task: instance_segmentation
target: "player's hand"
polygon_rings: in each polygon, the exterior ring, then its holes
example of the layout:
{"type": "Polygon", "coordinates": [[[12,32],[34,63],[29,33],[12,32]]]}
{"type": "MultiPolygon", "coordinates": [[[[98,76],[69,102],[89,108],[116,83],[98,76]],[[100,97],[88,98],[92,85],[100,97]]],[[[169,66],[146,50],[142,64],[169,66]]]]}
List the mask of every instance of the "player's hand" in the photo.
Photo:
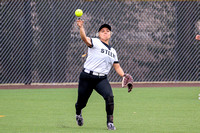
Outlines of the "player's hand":
{"type": "Polygon", "coordinates": [[[129,74],[124,74],[122,81],[122,87],[123,87],[127,86],[128,88],[128,92],[131,92],[133,87],[133,79],[131,75],[129,74]]]}
{"type": "Polygon", "coordinates": [[[77,26],[78,24],[79,28],[83,27],[84,21],[85,20],[78,19],[77,22],[77,26]]]}
{"type": "Polygon", "coordinates": [[[200,35],[196,35],[195,39],[198,40],[200,40],[200,35]]]}

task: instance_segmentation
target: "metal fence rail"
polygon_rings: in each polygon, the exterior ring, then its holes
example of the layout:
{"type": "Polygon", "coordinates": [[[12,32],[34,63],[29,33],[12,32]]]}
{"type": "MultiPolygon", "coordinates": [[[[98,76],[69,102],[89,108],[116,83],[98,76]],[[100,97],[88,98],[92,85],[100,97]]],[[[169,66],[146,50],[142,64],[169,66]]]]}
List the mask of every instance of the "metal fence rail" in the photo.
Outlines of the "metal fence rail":
{"type": "MultiPolygon", "coordinates": [[[[195,35],[200,33],[200,1],[116,1],[112,0],[92,1],[86,1],[82,0],[78,1],[71,0],[67,1],[60,1],[56,0],[48,1],[41,1],[31,0],[23,1],[5,0],[0,3],[0,17],[1,24],[0,33],[1,37],[0,46],[1,51],[0,70],[1,77],[0,84],[9,83],[55,83],[78,82],[79,74],[83,68],[83,64],[86,58],[81,56],[87,51],[87,49],[80,37],[78,28],[76,25],[76,19],[74,12],[77,8],[81,8],[84,13],[82,17],[85,21],[85,29],[88,37],[95,37],[99,26],[104,23],[109,23],[112,27],[113,34],[110,43],[116,49],[120,63],[125,72],[129,73],[133,76],[135,81],[139,82],[166,81],[200,81],[200,48],[199,41],[195,40],[195,35]]],[[[115,72],[113,68],[109,75],[110,82],[118,82],[122,80],[115,72]]]]}

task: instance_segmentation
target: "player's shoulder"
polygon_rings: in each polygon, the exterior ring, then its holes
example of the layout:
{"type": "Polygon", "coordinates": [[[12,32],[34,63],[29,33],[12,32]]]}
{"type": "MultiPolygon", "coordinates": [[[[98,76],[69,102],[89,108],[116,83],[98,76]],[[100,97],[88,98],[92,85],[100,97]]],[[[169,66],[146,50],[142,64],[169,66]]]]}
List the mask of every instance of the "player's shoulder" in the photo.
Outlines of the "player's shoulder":
{"type": "Polygon", "coordinates": [[[92,38],[90,39],[94,42],[99,42],[101,40],[98,38],[92,38]]]}
{"type": "Polygon", "coordinates": [[[99,38],[91,38],[91,42],[93,47],[97,47],[100,46],[96,44],[98,44],[102,43],[101,42],[99,38]]]}

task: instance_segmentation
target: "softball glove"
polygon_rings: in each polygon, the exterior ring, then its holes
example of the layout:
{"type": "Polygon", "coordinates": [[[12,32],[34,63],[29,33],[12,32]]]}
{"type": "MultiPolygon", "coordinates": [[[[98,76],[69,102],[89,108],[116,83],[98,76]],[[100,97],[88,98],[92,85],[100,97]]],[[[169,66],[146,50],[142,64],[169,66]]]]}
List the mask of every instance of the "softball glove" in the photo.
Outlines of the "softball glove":
{"type": "Polygon", "coordinates": [[[123,88],[127,86],[128,88],[128,92],[131,92],[133,87],[133,79],[131,75],[129,74],[124,74],[122,81],[122,86],[123,88]]]}

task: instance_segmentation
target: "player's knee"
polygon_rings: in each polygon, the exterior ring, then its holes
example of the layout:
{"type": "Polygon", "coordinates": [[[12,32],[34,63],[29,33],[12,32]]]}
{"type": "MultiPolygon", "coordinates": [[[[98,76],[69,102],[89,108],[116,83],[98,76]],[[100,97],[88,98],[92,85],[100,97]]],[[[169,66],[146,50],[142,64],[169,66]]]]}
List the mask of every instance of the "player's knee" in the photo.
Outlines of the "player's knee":
{"type": "Polygon", "coordinates": [[[75,106],[76,109],[79,110],[83,109],[83,108],[87,105],[82,103],[80,104],[76,103],[75,106]]]}
{"type": "Polygon", "coordinates": [[[105,98],[106,105],[114,105],[114,96],[109,96],[105,98]]]}

